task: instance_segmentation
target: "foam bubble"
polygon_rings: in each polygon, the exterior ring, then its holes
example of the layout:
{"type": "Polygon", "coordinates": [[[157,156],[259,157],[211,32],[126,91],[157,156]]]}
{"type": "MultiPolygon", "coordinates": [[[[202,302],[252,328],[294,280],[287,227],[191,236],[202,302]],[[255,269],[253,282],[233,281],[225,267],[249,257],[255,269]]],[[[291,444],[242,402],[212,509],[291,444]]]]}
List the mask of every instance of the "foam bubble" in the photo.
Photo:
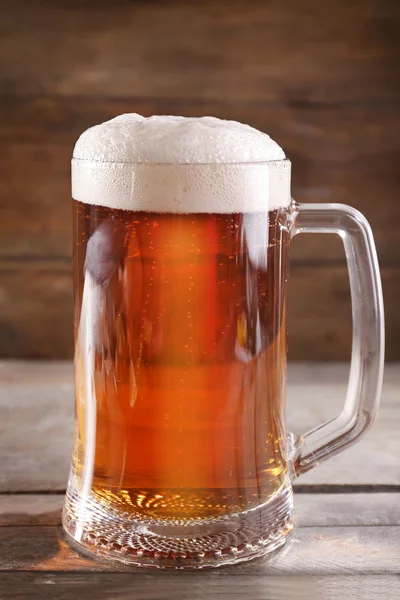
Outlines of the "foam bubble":
{"type": "Polygon", "coordinates": [[[170,116],[155,116],[148,118],[135,114],[125,114],[91,128],[81,135],[75,146],[72,163],[72,196],[82,202],[127,210],[181,213],[226,213],[264,211],[287,205],[290,201],[290,164],[280,146],[267,135],[249,126],[233,121],[221,120],[213,117],[189,118],[170,116]]]}

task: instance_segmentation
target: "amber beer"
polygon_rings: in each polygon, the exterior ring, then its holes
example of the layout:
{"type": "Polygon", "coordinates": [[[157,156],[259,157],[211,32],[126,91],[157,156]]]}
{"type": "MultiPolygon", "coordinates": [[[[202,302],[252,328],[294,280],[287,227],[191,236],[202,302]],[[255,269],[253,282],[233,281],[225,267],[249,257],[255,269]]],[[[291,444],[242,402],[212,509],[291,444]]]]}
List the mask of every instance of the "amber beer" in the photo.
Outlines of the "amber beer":
{"type": "Polygon", "coordinates": [[[71,479],[85,485],[85,470],[91,470],[90,502],[105,506],[109,513],[147,522],[157,519],[164,523],[204,523],[207,519],[241,513],[268,503],[287,481],[283,436],[283,402],[285,371],[285,299],[287,227],[285,210],[224,214],[176,214],[115,209],[73,201],[75,238],[74,252],[77,437],[71,479]],[[92,464],[88,465],[87,447],[93,445],[92,464]]]}
{"type": "Polygon", "coordinates": [[[204,567],[243,561],[281,546],[292,527],[293,496],[289,471],[292,455],[284,424],[286,364],[286,290],[288,249],[293,214],[290,193],[290,164],[281,148],[268,136],[244,124],[212,118],[150,117],[133,114],[121,116],[85,131],[75,146],[71,169],[74,224],[75,358],[75,389],[76,401],[73,457],[63,516],[64,529],[73,540],[93,554],[133,564],[162,567],[204,567]]]}

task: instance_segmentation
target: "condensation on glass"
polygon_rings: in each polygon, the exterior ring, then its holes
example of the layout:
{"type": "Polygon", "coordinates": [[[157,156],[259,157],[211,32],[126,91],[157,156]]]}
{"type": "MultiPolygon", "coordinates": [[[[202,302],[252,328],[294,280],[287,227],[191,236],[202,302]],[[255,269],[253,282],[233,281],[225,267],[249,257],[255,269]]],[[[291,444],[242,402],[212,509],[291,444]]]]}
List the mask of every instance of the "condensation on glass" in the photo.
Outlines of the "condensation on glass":
{"type": "MultiPolygon", "coordinates": [[[[381,388],[383,353],[382,296],[375,248],[368,223],[354,208],[335,204],[291,205],[264,211],[223,214],[180,214],[119,210],[74,200],[75,373],[76,401],[73,459],[63,518],[64,528],[74,541],[96,555],[129,563],[157,567],[198,568],[239,562],[268,553],[283,544],[293,525],[292,480],[297,476],[354,442],[373,422],[381,388]],[[353,311],[353,348],[350,379],[344,410],[337,418],[295,439],[285,427],[286,334],[286,299],[290,238],[302,232],[335,233],[342,237],[349,269],[353,311]]],[[[284,159],[270,168],[289,174],[290,162],[284,159]]]]}

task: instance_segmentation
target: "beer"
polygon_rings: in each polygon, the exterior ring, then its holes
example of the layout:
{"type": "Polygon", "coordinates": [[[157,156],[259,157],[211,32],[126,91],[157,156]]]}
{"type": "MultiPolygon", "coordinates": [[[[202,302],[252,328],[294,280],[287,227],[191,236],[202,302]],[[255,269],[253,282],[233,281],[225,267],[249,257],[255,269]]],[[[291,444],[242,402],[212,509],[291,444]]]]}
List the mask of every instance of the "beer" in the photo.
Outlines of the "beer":
{"type": "MultiPolygon", "coordinates": [[[[124,211],[75,203],[74,208],[77,234],[75,267],[76,295],[75,299],[77,364],[78,423],[81,445],[85,445],[85,398],[82,384],[88,347],[80,335],[82,303],[88,279],[97,287],[97,310],[92,340],[96,407],[96,432],[93,484],[93,493],[116,508],[145,518],[176,519],[190,521],[248,510],[268,501],[285,482],[286,471],[282,448],[282,402],[285,356],[284,288],[280,284],[285,278],[285,264],[274,257],[288,240],[277,211],[268,214],[186,215],[124,211]],[[107,251],[107,274],[99,274],[105,263],[100,255],[107,251]],[[90,252],[90,245],[97,234],[96,254],[90,252]]],[[[78,480],[83,464],[78,447],[75,465],[78,480]]]]}
{"type": "Polygon", "coordinates": [[[283,412],[286,353],[285,311],[286,307],[287,248],[289,240],[289,171],[280,148],[266,136],[252,129],[215,120],[164,118],[160,121],[123,117],[88,131],[76,145],[73,163],[75,368],[76,399],[75,444],[63,526],[79,543],[107,554],[123,552],[125,559],[140,563],[144,547],[153,560],[158,553],[190,549],[204,555],[205,549],[235,548],[262,535],[263,523],[274,522],[285,532],[291,528],[274,508],[278,498],[285,508],[291,503],[283,412]],[[246,160],[239,162],[245,146],[246,160]],[[265,162],[264,155],[278,162],[265,162]],[[234,138],[233,150],[228,144],[234,138]]]}

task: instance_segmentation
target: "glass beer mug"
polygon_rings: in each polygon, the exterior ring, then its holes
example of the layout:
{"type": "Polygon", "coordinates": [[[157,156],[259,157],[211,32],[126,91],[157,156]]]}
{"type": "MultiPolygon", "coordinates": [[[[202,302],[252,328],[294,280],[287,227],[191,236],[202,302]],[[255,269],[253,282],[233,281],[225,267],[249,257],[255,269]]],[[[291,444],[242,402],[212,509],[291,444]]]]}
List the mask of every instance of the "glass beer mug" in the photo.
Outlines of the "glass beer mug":
{"type": "Polygon", "coordinates": [[[63,526],[72,540],[95,555],[131,564],[157,567],[198,568],[238,563],[268,553],[282,545],[293,527],[293,479],[356,441],[374,421],[381,388],[383,361],[383,304],[377,257],[370,227],[364,217],[352,208],[338,204],[297,205],[290,196],[290,163],[279,146],[264,134],[244,125],[211,118],[193,119],[124,115],[85,132],[75,147],[72,169],[74,212],[75,362],[76,403],[73,459],[63,515],[63,526]],[[286,339],[286,296],[290,240],[301,232],[336,233],[343,239],[350,279],[353,317],[353,343],[350,377],[343,411],[338,417],[296,438],[285,430],[286,339]]]}

